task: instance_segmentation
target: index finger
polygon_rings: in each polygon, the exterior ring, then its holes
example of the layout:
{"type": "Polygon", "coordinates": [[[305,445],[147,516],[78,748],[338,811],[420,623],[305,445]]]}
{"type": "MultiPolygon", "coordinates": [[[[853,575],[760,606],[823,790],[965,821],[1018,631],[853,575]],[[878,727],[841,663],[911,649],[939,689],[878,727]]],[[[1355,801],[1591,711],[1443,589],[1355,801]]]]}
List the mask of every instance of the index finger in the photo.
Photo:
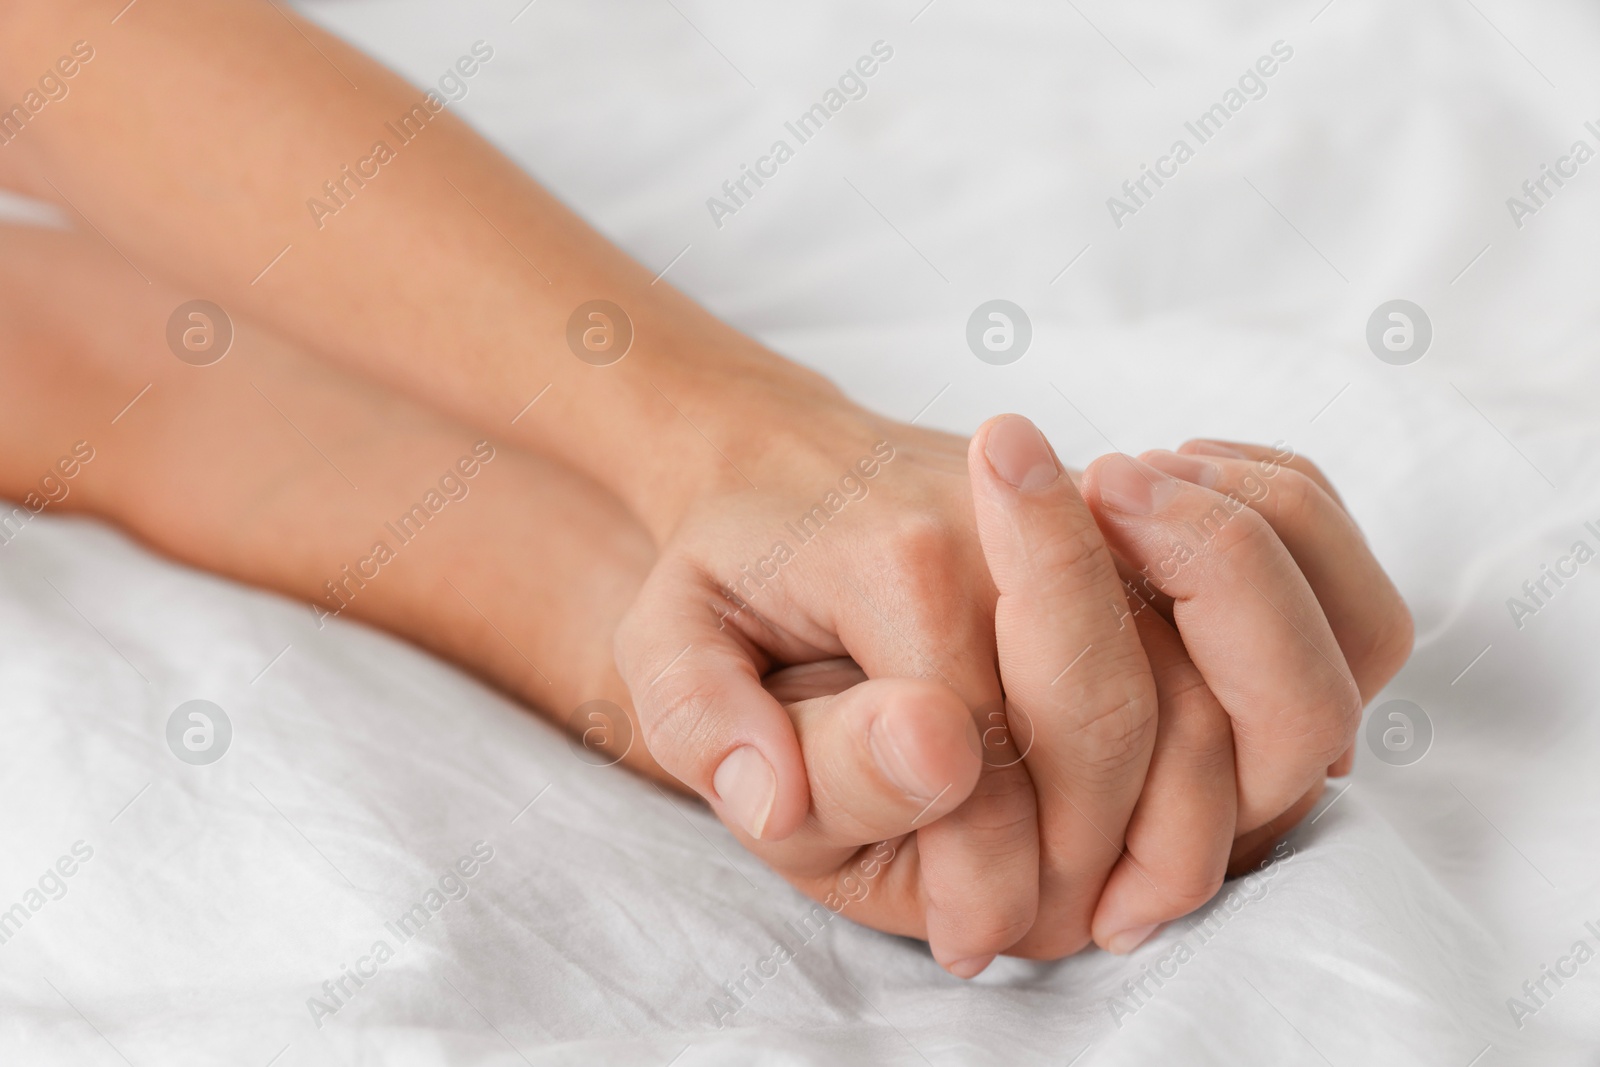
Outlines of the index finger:
{"type": "Polygon", "coordinates": [[[1027,419],[1012,415],[989,420],[974,437],[969,450],[969,466],[981,543],[999,595],[996,611],[997,649],[1013,734],[1033,741],[1025,759],[1038,793],[1040,848],[1040,918],[1012,954],[1056,958],[1086,945],[1099,893],[1122,851],[1126,827],[1143,785],[1155,738],[1157,700],[1154,679],[1127,605],[1115,564],[1088,507],[1039,431],[1027,419]]]}

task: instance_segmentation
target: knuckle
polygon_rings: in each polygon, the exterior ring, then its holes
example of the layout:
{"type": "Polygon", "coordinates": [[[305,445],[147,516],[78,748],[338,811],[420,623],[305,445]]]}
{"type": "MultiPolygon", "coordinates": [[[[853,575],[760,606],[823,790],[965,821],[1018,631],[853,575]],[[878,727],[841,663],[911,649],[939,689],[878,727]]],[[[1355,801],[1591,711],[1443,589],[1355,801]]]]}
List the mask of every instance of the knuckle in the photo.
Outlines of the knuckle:
{"type": "Polygon", "coordinates": [[[938,939],[961,944],[964,954],[986,954],[1004,952],[1028,934],[1039,913],[1038,878],[1033,852],[1037,845],[1036,799],[1031,779],[1021,766],[987,772],[958,812],[963,843],[963,862],[958,868],[923,866],[931,910],[937,913],[947,936],[938,939]]]}
{"type": "Polygon", "coordinates": [[[1008,902],[996,900],[967,914],[961,925],[961,943],[973,945],[975,954],[1001,953],[1015,945],[1026,936],[1033,927],[1037,916],[1037,900],[1019,900],[1008,902]]]}
{"type": "Polygon", "coordinates": [[[1311,703],[1312,735],[1308,740],[1315,745],[1317,756],[1331,762],[1339,756],[1349,744],[1359,728],[1364,704],[1355,681],[1346,672],[1340,672],[1339,676],[1329,681],[1311,703]]]}
{"type": "Polygon", "coordinates": [[[1164,757],[1178,762],[1189,773],[1203,780],[1233,779],[1236,773],[1235,758],[1231,732],[1209,733],[1202,735],[1199,731],[1189,730],[1181,733],[1175,732],[1168,742],[1164,757]]]}
{"type": "Polygon", "coordinates": [[[1321,467],[1309,458],[1303,455],[1296,455],[1287,462],[1287,468],[1317,484],[1319,488],[1328,491],[1332,496],[1332,485],[1331,481],[1321,467]]]}
{"type": "Polygon", "coordinates": [[[908,565],[935,566],[945,563],[953,553],[955,540],[950,528],[934,514],[913,508],[898,519],[889,539],[891,548],[896,557],[908,565]]]}
{"type": "Polygon", "coordinates": [[[708,673],[703,671],[685,671],[660,680],[652,690],[637,702],[641,736],[647,750],[668,771],[686,770],[696,762],[694,754],[708,752],[714,739],[714,724],[720,687],[708,673]]]}
{"type": "Polygon", "coordinates": [[[1105,780],[1117,778],[1134,762],[1149,751],[1154,741],[1158,706],[1154,681],[1147,669],[1125,669],[1101,685],[1098,705],[1077,724],[1074,733],[1077,740],[1075,757],[1081,771],[1091,780],[1105,780]]]}
{"type": "Polygon", "coordinates": [[[1013,766],[991,770],[983,774],[964,804],[963,823],[972,833],[970,847],[981,850],[985,858],[994,859],[1010,855],[1017,850],[1019,842],[1030,843],[1037,833],[1037,810],[1035,788],[1024,767],[1013,766]]]}
{"type": "Polygon", "coordinates": [[[1281,549],[1277,536],[1265,518],[1252,508],[1245,507],[1233,514],[1231,520],[1219,525],[1210,543],[1210,554],[1224,566],[1243,567],[1260,560],[1281,549]]]}
{"type": "Polygon", "coordinates": [[[1054,526],[1042,531],[1043,535],[1028,546],[1025,563],[1029,581],[1034,593],[1048,600],[1074,596],[1085,589],[1108,588],[1121,585],[1113,561],[1098,528],[1091,522],[1067,528],[1054,526]]]}
{"type": "Polygon", "coordinates": [[[1063,959],[1074,955],[1086,948],[1092,940],[1091,928],[1086,921],[1076,919],[1068,920],[1057,919],[1046,930],[1043,923],[1037,923],[1032,927],[1023,943],[1015,945],[1008,954],[1027,959],[1051,961],[1063,959]]]}
{"type": "Polygon", "coordinates": [[[1168,665],[1158,679],[1158,697],[1162,706],[1175,720],[1199,713],[1208,705],[1215,702],[1205,678],[1190,660],[1182,660],[1168,665]]]}
{"type": "Polygon", "coordinates": [[[1413,650],[1415,636],[1413,619],[1408,608],[1396,593],[1393,603],[1368,634],[1366,644],[1356,659],[1362,664],[1363,673],[1369,674],[1365,688],[1375,691],[1394,677],[1409,659],[1413,650]]]}
{"type": "Polygon", "coordinates": [[[1337,758],[1351,742],[1359,730],[1365,704],[1358,685],[1353,678],[1347,678],[1342,695],[1334,709],[1340,728],[1338,743],[1333,748],[1330,759],[1337,758]]]}
{"type": "Polygon", "coordinates": [[[1198,671],[1191,669],[1184,672],[1181,679],[1158,694],[1161,706],[1158,734],[1164,755],[1176,760],[1191,772],[1210,780],[1225,774],[1232,777],[1234,769],[1234,755],[1226,713],[1198,671]]]}
{"type": "Polygon", "coordinates": [[[1291,518],[1302,517],[1318,509],[1327,498],[1320,485],[1307,474],[1290,467],[1282,467],[1274,480],[1273,492],[1277,497],[1275,510],[1281,515],[1291,518]]]}
{"type": "Polygon", "coordinates": [[[1188,915],[1211,900],[1223,884],[1226,872],[1227,855],[1219,854],[1214,859],[1209,857],[1173,870],[1166,871],[1157,876],[1162,898],[1172,918],[1188,915]]]}
{"type": "Polygon", "coordinates": [[[914,511],[901,517],[885,542],[886,556],[884,570],[893,575],[899,598],[911,603],[924,605],[948,601],[952,574],[957,573],[960,550],[954,531],[932,515],[914,511]]]}
{"type": "Polygon", "coordinates": [[[1011,916],[998,916],[985,930],[985,951],[1003,952],[1023,938],[1033,926],[1036,918],[1036,908],[1028,907],[1011,916]]]}

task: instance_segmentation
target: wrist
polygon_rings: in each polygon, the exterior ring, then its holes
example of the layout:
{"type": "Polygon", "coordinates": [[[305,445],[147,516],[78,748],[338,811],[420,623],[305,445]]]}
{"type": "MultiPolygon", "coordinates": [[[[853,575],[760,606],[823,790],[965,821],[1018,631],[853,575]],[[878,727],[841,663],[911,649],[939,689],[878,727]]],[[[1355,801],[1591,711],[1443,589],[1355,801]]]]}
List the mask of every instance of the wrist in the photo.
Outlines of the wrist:
{"type": "Polygon", "coordinates": [[[517,419],[514,433],[520,442],[575,467],[623,502],[650,532],[658,546],[670,537],[691,505],[707,497],[744,491],[806,466],[807,455],[826,454],[829,442],[853,449],[853,438],[873,436],[864,427],[877,419],[852,403],[827,378],[780,356],[689,304],[672,289],[634,294],[628,303],[631,346],[615,362],[594,362],[581,353],[563,354],[550,397],[517,419]]]}
{"type": "Polygon", "coordinates": [[[640,432],[628,434],[628,457],[618,466],[612,488],[651,531],[658,544],[665,541],[697,500],[764,487],[826,449],[823,444],[873,436],[868,427],[874,419],[850,401],[827,379],[741,337],[734,342],[666,344],[636,365],[630,385],[639,408],[640,432]]]}

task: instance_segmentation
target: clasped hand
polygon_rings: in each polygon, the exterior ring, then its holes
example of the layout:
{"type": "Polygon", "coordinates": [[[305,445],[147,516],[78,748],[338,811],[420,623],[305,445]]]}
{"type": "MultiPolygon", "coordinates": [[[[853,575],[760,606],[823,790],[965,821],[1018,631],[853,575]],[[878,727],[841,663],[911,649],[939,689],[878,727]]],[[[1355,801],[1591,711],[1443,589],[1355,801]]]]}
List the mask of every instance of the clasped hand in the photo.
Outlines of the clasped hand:
{"type": "Polygon", "coordinates": [[[1322,472],[1289,450],[1191,440],[1178,451],[1100,457],[1080,477],[1067,470],[1029,420],[1005,415],[984,424],[966,449],[952,436],[898,426],[885,436],[894,450],[864,495],[815,530],[793,526],[815,501],[752,488],[703,501],[678,525],[617,636],[618,659],[654,759],[706,799],[741,842],[805,893],[878,930],[926,939],[940,965],[961,978],[979,974],[997,954],[1056,959],[1095,943],[1121,953],[1212,897],[1229,870],[1246,868],[1312,808],[1328,773],[1347,773],[1363,705],[1401,667],[1411,648],[1410,615],[1322,472]],[[774,558],[755,586],[730,562],[774,558]]]}

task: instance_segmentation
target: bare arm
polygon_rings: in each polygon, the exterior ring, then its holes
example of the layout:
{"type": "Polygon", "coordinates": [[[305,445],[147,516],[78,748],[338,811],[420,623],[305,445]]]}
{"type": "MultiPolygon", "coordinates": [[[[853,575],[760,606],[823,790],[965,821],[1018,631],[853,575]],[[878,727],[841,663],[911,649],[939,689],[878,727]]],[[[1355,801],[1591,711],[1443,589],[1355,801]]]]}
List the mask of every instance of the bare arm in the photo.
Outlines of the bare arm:
{"type": "MultiPolygon", "coordinates": [[[[452,114],[439,94],[417,89],[347,45],[272,3],[127,0],[13,1],[0,8],[1,100],[23,100],[48,74],[66,95],[0,126],[0,179],[62,204],[130,260],[129,269],[172,281],[453,415],[562,460],[618,494],[660,536],[694,495],[743,480],[683,417],[687,416],[759,482],[757,394],[779,379],[786,393],[832,393],[831,388],[720,323],[611,245],[452,114]],[[598,297],[622,306],[635,334],[625,360],[606,368],[583,363],[566,344],[568,321],[577,307],[598,297]],[[512,416],[548,387],[538,406],[511,425],[512,416]],[[749,404],[728,399],[750,389],[749,404]]],[[[492,61],[492,44],[462,41],[466,69],[492,61]]]]}

